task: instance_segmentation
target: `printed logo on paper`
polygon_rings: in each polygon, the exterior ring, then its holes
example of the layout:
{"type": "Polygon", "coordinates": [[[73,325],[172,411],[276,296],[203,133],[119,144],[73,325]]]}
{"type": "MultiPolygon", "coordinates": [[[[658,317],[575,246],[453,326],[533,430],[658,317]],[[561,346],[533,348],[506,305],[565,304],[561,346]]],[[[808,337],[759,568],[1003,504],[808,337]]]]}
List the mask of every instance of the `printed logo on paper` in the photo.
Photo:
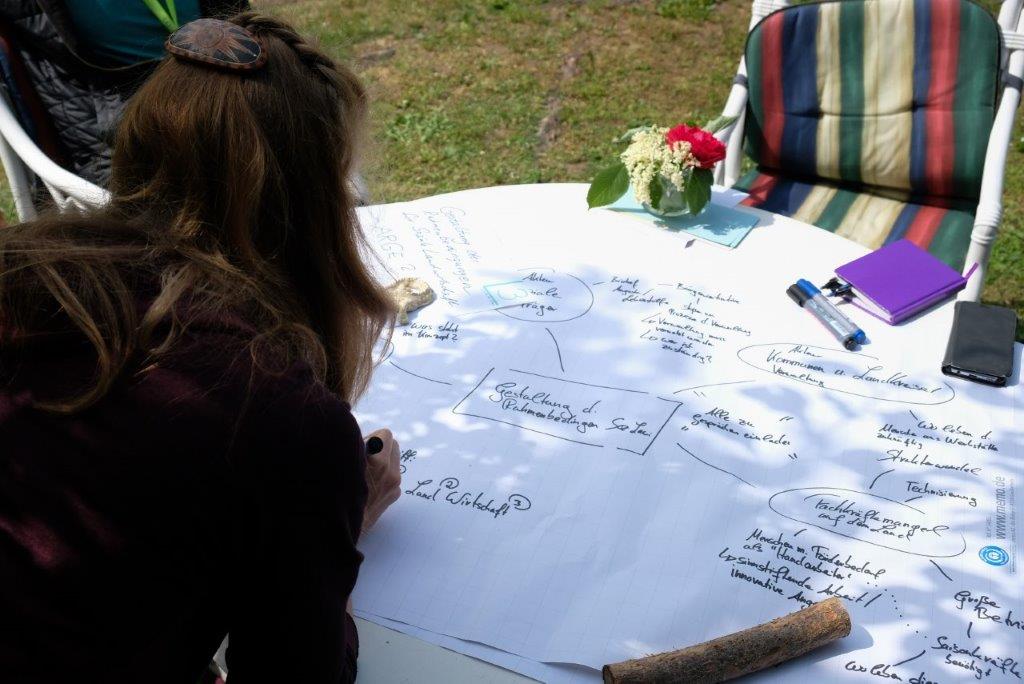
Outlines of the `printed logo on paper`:
{"type": "Polygon", "coordinates": [[[1001,566],[1006,564],[1009,559],[1008,553],[1001,547],[993,545],[983,547],[979,552],[979,557],[988,564],[994,566],[1001,566]]]}

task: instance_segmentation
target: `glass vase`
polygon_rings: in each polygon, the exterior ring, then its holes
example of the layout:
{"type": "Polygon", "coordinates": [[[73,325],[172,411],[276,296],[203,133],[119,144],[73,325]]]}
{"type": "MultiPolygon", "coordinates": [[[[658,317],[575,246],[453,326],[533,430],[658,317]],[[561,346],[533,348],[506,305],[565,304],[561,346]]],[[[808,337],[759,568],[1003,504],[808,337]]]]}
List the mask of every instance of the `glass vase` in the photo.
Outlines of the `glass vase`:
{"type": "Polygon", "coordinates": [[[648,213],[660,217],[676,217],[691,214],[682,192],[677,189],[665,176],[659,174],[658,179],[660,181],[662,189],[662,196],[658,208],[655,208],[648,203],[643,203],[643,207],[648,213]]]}

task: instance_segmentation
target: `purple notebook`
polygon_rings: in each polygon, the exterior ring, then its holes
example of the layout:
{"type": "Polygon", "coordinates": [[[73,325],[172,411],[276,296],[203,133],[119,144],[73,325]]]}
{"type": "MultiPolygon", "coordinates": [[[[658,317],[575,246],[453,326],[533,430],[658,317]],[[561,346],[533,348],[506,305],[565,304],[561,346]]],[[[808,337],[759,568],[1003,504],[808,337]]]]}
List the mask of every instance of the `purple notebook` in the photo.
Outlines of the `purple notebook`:
{"type": "Polygon", "coordinates": [[[837,268],[835,273],[854,288],[858,296],[850,302],[891,324],[898,323],[944,299],[965,286],[972,270],[965,277],[908,240],[901,239],[837,268]]]}

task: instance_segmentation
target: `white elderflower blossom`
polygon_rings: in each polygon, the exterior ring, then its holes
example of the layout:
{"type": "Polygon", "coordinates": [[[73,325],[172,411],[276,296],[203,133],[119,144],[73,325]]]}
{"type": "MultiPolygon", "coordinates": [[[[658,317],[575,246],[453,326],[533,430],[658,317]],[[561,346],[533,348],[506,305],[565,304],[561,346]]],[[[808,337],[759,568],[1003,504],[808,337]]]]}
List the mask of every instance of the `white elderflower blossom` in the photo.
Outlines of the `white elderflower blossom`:
{"type": "Polygon", "coordinates": [[[682,191],[685,184],[685,170],[699,165],[697,159],[692,155],[690,142],[680,141],[669,147],[665,138],[668,129],[664,127],[652,127],[635,133],[629,145],[619,157],[627,170],[637,201],[643,204],[651,204],[650,185],[659,174],[670,182],[678,191],[682,191]]]}

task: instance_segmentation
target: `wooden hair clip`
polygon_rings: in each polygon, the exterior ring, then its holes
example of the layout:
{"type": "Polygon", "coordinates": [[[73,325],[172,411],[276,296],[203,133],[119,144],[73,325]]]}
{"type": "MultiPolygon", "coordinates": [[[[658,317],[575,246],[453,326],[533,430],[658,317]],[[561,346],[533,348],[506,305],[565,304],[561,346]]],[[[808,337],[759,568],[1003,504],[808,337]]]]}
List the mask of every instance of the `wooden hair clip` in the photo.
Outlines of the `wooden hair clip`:
{"type": "Polygon", "coordinates": [[[267,54],[257,38],[245,28],[224,20],[209,18],[201,18],[188,23],[168,37],[166,44],[167,51],[178,58],[232,71],[247,71],[256,70],[264,66],[267,60],[267,54]]]}

